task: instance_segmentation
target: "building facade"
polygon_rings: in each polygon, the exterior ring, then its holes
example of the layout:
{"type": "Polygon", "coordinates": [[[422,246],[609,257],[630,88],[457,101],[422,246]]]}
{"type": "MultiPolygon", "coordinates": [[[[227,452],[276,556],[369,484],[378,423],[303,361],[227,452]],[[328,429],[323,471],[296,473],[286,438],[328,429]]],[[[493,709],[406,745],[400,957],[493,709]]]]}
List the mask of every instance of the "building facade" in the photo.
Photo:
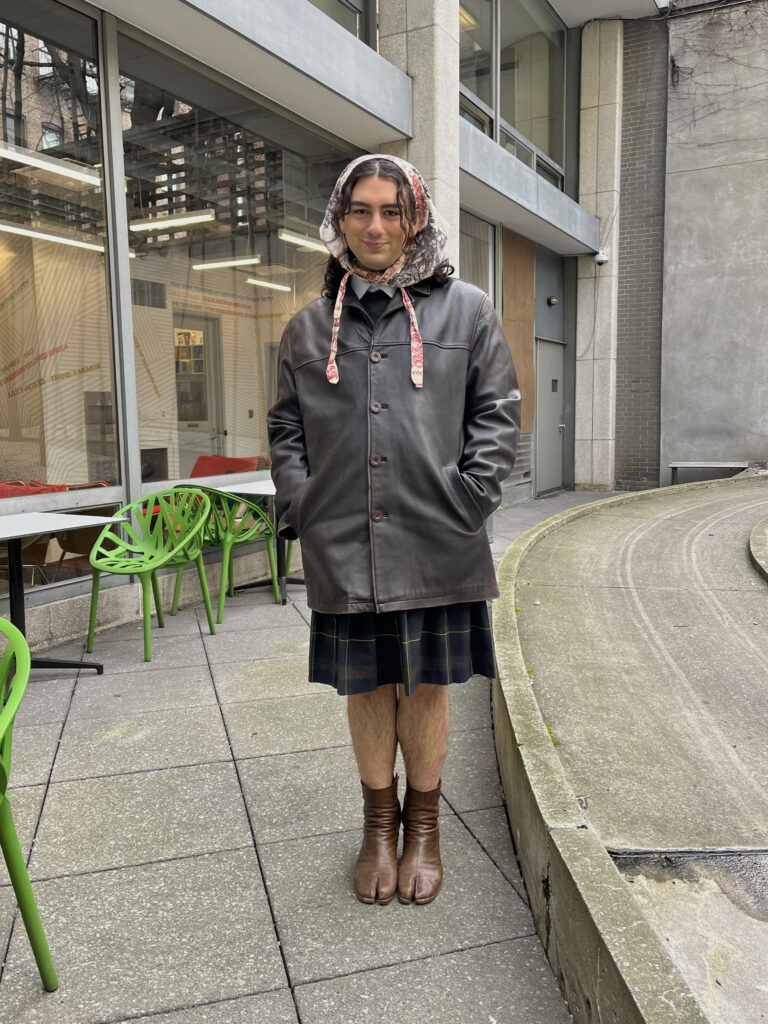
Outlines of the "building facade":
{"type": "MultiPolygon", "coordinates": [[[[488,290],[501,316],[524,393],[519,465],[506,485],[509,502],[567,487],[632,489],[659,485],[671,459],[765,458],[763,310],[756,276],[765,266],[762,110],[766,0],[729,6],[636,0],[257,0],[172,0],[155,6],[120,0],[0,0],[2,128],[0,222],[0,511],[114,507],[153,491],[161,480],[188,478],[199,455],[265,456],[266,414],[274,395],[276,349],[289,316],[320,291],[325,257],[316,234],[332,184],[347,160],[363,152],[392,151],[420,167],[450,228],[449,253],[460,275],[488,290]]],[[[45,551],[28,552],[28,594],[33,607],[64,602],[73,636],[90,587],[86,560],[60,556],[54,538],[42,539],[45,551]]],[[[128,615],[135,588],[114,584],[103,607],[106,622],[128,615]]]]}

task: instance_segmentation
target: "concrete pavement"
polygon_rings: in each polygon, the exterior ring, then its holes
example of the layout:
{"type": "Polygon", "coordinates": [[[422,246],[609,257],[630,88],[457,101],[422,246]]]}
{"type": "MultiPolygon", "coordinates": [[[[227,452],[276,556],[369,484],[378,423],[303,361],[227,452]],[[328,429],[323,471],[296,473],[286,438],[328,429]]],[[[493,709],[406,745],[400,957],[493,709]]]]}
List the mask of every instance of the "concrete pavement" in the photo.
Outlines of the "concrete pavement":
{"type": "Polygon", "coordinates": [[[508,807],[539,934],[568,997],[575,1021],[756,1023],[768,1019],[768,803],[766,775],[768,585],[763,575],[768,554],[768,482],[764,475],[617,497],[552,519],[512,544],[502,560],[495,624],[500,677],[494,691],[496,738],[508,807]]]}
{"type": "MultiPolygon", "coordinates": [[[[11,802],[61,984],[58,993],[43,993],[5,873],[0,874],[0,1017],[4,1024],[119,1024],[139,1018],[158,1024],[359,1024],[370,1019],[382,1024],[566,1024],[571,1019],[538,939],[510,841],[494,751],[487,680],[452,690],[452,726],[443,787],[442,827],[446,880],[439,898],[428,907],[364,907],[352,895],[351,873],[360,839],[361,801],[342,699],[305,679],[309,617],[302,590],[292,588],[288,607],[271,605],[267,591],[243,592],[227,604],[224,623],[211,638],[201,608],[186,608],[153,633],[153,661],[143,663],[140,622],[98,634],[93,657],[104,660],[106,673],[35,671],[16,723],[11,802]]],[[[515,536],[555,512],[596,496],[566,494],[502,509],[494,519],[494,551],[499,558],[515,536]]],[[[64,657],[83,657],[80,641],[56,649],[64,657]]]]}

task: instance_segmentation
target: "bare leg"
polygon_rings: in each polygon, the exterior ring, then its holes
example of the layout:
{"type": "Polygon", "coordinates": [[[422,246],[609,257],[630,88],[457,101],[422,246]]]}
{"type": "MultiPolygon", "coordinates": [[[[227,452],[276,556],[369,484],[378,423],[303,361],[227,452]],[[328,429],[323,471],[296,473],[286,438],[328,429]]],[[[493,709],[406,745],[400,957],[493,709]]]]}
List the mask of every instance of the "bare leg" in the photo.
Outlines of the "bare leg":
{"type": "Polygon", "coordinates": [[[439,828],[438,823],[442,766],[446,752],[449,721],[449,699],[447,687],[421,683],[410,697],[402,695],[398,705],[397,734],[406,765],[407,785],[403,809],[403,853],[398,869],[398,895],[401,903],[427,903],[434,899],[440,888],[443,876],[439,845],[439,828]]]}
{"type": "Polygon", "coordinates": [[[368,693],[349,696],[347,701],[349,726],[362,783],[364,806],[364,821],[363,838],[353,877],[355,892],[361,901],[368,904],[378,902],[384,904],[391,900],[397,887],[397,851],[399,831],[400,811],[397,795],[397,781],[393,776],[395,763],[397,690],[396,685],[386,685],[368,693]]]}
{"type": "Polygon", "coordinates": [[[400,745],[405,763],[408,784],[411,788],[426,792],[435,789],[439,784],[446,751],[449,726],[449,695],[447,686],[420,683],[411,696],[401,695],[397,707],[397,739],[400,745]]]}
{"type": "Polygon", "coordinates": [[[361,780],[370,789],[382,789],[391,785],[393,779],[397,739],[396,732],[397,700],[397,688],[393,685],[383,685],[372,691],[348,696],[347,701],[349,727],[361,780]]]}

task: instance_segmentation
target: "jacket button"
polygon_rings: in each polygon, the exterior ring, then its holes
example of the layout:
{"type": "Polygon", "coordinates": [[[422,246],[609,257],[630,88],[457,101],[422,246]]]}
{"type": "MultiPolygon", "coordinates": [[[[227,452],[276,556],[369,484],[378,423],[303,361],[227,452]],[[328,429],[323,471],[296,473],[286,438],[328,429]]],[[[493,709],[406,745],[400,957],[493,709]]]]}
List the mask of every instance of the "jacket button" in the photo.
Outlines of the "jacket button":
{"type": "Polygon", "coordinates": [[[380,362],[382,357],[381,353],[377,351],[373,351],[370,355],[370,361],[376,363],[380,362]]]}
{"type": "Polygon", "coordinates": [[[380,466],[383,458],[379,455],[371,455],[369,459],[370,466],[376,467],[380,466]]]}
{"type": "Polygon", "coordinates": [[[384,517],[384,512],[379,509],[375,509],[372,514],[372,519],[376,522],[380,522],[384,517]]]}
{"type": "Polygon", "coordinates": [[[377,401],[370,402],[370,411],[373,413],[378,413],[381,411],[382,407],[381,403],[377,401]]]}

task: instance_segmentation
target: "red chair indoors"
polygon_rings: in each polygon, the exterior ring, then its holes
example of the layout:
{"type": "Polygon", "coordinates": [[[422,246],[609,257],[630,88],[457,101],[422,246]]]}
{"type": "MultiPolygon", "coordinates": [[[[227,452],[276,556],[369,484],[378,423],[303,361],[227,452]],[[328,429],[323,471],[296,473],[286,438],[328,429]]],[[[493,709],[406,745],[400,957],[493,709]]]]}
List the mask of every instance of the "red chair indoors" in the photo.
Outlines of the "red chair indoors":
{"type": "Polygon", "coordinates": [[[215,455],[204,455],[198,457],[190,474],[192,478],[253,471],[268,468],[272,465],[266,456],[259,455],[251,457],[231,457],[215,455]]]}

